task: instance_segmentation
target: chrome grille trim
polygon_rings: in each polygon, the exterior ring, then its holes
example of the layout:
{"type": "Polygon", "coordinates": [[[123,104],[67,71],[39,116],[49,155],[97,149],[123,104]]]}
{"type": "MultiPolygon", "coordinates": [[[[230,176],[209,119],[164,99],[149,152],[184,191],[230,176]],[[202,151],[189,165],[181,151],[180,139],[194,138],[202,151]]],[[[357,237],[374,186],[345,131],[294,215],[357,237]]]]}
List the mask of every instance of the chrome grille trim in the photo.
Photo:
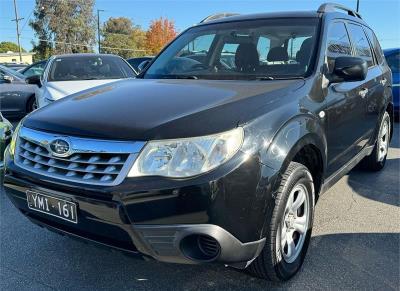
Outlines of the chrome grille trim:
{"type": "Polygon", "coordinates": [[[112,186],[121,183],[132,166],[139,153],[145,144],[145,142],[136,142],[114,141],[94,139],[90,139],[60,135],[44,132],[22,127],[19,132],[16,148],[15,158],[15,162],[18,166],[34,173],[62,180],[86,184],[112,186]],[[52,155],[49,145],[53,140],[67,138],[70,143],[71,149],[70,155],[66,157],[59,157],[52,155]]]}

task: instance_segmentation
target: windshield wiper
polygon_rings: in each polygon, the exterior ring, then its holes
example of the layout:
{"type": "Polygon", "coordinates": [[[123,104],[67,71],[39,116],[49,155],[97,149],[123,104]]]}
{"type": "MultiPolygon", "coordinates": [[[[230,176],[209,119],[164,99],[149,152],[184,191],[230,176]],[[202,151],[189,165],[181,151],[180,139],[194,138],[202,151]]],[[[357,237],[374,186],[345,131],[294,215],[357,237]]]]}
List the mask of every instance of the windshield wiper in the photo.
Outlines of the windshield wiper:
{"type": "Polygon", "coordinates": [[[172,76],[167,76],[162,79],[191,79],[195,80],[200,79],[196,76],[192,75],[170,75],[172,76]]]}
{"type": "Polygon", "coordinates": [[[276,78],[269,76],[258,76],[254,79],[259,80],[273,80],[276,78]]]}
{"type": "Polygon", "coordinates": [[[279,77],[263,76],[258,76],[254,79],[259,80],[286,80],[299,79],[304,80],[305,78],[301,76],[285,77],[279,77]]]}

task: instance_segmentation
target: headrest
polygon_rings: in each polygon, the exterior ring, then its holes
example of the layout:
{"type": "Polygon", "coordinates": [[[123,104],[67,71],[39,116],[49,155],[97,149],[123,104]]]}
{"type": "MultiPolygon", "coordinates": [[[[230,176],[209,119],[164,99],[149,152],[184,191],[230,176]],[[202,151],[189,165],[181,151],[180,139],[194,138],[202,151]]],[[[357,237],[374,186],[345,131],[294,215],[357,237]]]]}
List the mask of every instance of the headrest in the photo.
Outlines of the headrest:
{"type": "Polygon", "coordinates": [[[240,71],[244,71],[248,72],[251,71],[255,71],[257,67],[258,69],[259,63],[259,55],[257,49],[257,47],[252,43],[243,43],[238,46],[235,56],[235,60],[236,68],[240,71]]]}
{"type": "Polygon", "coordinates": [[[311,37],[306,39],[305,39],[302,44],[299,51],[297,52],[296,57],[297,62],[298,62],[301,64],[307,64],[311,55],[311,51],[313,43],[313,38],[311,37]]]}
{"type": "Polygon", "coordinates": [[[267,61],[272,62],[284,61],[288,61],[289,57],[288,56],[287,50],[283,47],[274,47],[269,50],[267,57],[267,61]]]}

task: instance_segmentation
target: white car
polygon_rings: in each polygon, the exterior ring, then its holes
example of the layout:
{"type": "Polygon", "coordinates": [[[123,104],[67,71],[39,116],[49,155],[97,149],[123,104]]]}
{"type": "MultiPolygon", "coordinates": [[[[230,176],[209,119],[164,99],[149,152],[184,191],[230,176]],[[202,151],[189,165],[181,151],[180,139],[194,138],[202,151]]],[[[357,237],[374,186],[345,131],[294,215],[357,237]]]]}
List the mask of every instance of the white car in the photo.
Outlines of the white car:
{"type": "Polygon", "coordinates": [[[42,75],[40,76],[32,76],[28,78],[28,82],[39,85],[36,94],[37,107],[40,108],[68,95],[90,88],[128,78],[133,78],[137,75],[132,67],[122,58],[116,55],[102,54],[70,54],[64,55],[54,56],[50,58],[42,75]]]}

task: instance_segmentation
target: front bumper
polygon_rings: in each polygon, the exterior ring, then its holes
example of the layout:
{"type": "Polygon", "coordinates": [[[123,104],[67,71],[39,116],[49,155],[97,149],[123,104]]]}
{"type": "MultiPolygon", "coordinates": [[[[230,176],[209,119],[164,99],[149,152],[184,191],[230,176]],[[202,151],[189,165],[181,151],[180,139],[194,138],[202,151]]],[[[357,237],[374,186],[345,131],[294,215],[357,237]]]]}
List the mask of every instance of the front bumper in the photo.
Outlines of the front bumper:
{"type": "Polygon", "coordinates": [[[271,192],[277,173],[271,169],[260,164],[257,155],[243,160],[240,155],[216,171],[188,180],[176,180],[146,177],[131,179],[127,179],[118,186],[104,187],[66,183],[25,171],[15,165],[10,157],[6,155],[6,168],[4,180],[5,192],[16,207],[33,222],[52,230],[133,253],[140,253],[164,262],[187,263],[217,262],[243,268],[258,256],[264,246],[265,240],[263,231],[267,212],[272,200],[271,192]],[[27,207],[26,194],[27,189],[46,193],[53,196],[73,201],[78,205],[78,224],[74,224],[31,210],[27,207]],[[210,239],[216,250],[214,255],[203,256],[201,242],[210,239]]]}

